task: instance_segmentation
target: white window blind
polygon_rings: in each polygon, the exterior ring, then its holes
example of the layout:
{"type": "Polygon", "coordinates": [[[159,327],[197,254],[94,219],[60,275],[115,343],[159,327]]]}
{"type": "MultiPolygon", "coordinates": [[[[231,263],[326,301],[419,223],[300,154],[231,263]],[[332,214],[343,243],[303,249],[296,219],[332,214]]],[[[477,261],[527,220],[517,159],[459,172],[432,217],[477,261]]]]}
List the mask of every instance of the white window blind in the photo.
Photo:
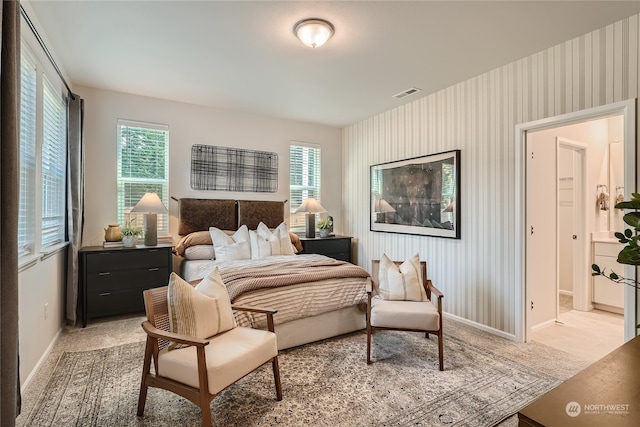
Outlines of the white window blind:
{"type": "Polygon", "coordinates": [[[43,111],[42,173],[42,231],[41,242],[43,248],[63,242],[65,238],[66,174],[67,145],[66,138],[66,107],[64,99],[45,76],[43,80],[44,86],[43,111]]]}
{"type": "Polygon", "coordinates": [[[23,256],[34,252],[35,231],[36,163],[36,62],[23,44],[21,56],[21,89],[20,112],[20,178],[19,201],[18,239],[18,255],[23,256]]]}
{"type": "Polygon", "coordinates": [[[320,158],[321,150],[319,145],[313,144],[293,142],[290,147],[290,228],[305,228],[305,219],[304,214],[294,214],[295,211],[307,197],[315,197],[320,203],[320,158]]]}
{"type": "MultiPolygon", "coordinates": [[[[118,194],[117,217],[119,224],[123,225],[132,220],[132,225],[143,226],[143,215],[129,213],[147,191],[157,193],[165,206],[169,206],[168,174],[169,170],[169,126],[153,124],[118,120],[118,160],[117,164],[118,172],[118,194]]],[[[158,235],[168,235],[168,214],[158,215],[158,235]]]]}

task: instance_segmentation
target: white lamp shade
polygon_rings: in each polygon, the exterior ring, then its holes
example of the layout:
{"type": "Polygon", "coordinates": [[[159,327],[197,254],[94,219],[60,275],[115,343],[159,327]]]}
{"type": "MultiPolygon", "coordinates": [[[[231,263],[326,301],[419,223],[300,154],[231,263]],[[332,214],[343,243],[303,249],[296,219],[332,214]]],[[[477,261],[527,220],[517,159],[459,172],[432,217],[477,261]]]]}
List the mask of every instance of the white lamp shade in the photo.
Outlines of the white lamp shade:
{"type": "Polygon", "coordinates": [[[334,32],[334,27],[330,22],[320,19],[306,19],[298,22],[294,27],[294,34],[306,45],[313,48],[321,46],[326,43],[327,40],[333,36],[334,32]]]}
{"type": "Polygon", "coordinates": [[[130,212],[135,213],[150,213],[163,214],[169,212],[165,206],[162,202],[158,195],[155,193],[147,192],[139,201],[130,212]]]}
{"type": "Polygon", "coordinates": [[[326,209],[314,198],[310,197],[305,199],[298,209],[294,213],[317,213],[326,212],[326,209]]]}

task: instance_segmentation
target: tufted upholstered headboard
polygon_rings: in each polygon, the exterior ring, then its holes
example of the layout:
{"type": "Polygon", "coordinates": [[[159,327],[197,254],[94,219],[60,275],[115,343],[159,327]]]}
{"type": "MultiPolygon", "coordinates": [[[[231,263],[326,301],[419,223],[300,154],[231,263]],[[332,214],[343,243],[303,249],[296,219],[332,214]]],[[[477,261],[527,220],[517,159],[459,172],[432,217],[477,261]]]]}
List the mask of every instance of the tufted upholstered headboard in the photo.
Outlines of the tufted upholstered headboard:
{"type": "Polygon", "coordinates": [[[178,200],[179,206],[179,225],[178,234],[184,236],[192,232],[209,230],[209,227],[216,227],[223,230],[235,230],[244,223],[250,229],[255,229],[261,221],[270,228],[276,228],[284,219],[284,208],[285,202],[271,201],[251,201],[239,200],[182,198],[178,200]]]}

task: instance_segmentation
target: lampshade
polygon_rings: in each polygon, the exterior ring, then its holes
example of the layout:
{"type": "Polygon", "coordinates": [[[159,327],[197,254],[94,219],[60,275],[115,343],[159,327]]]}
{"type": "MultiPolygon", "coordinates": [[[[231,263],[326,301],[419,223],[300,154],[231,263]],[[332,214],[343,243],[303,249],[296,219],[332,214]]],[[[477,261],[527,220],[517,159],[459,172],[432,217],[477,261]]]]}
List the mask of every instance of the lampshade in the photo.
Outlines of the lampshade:
{"type": "Polygon", "coordinates": [[[296,36],[306,45],[313,48],[321,46],[326,43],[327,40],[333,36],[335,30],[333,25],[326,20],[313,18],[298,21],[294,26],[293,31],[296,36]]]}
{"type": "Polygon", "coordinates": [[[298,209],[294,213],[317,213],[326,212],[326,209],[322,207],[322,206],[314,197],[310,197],[305,199],[298,209]]]}
{"type": "Polygon", "coordinates": [[[130,212],[135,213],[148,213],[163,214],[168,212],[167,208],[166,208],[157,194],[151,192],[147,192],[134,207],[130,212]]]}
{"type": "Polygon", "coordinates": [[[376,199],[374,203],[374,212],[387,213],[397,212],[396,211],[386,200],[382,199],[376,199]]]}

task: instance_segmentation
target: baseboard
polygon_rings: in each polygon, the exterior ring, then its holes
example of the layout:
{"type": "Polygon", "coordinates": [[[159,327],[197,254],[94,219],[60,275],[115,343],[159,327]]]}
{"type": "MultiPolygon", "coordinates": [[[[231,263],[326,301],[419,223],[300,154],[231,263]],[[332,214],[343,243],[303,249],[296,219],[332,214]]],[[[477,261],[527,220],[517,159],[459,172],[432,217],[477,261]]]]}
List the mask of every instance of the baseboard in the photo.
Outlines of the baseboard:
{"type": "Polygon", "coordinates": [[[22,382],[21,391],[22,393],[26,389],[37,373],[39,369],[51,352],[59,337],[62,331],[62,328],[59,328],[57,332],[44,352],[26,379],[22,382]]]}
{"type": "Polygon", "coordinates": [[[573,297],[573,291],[561,290],[559,290],[559,294],[564,295],[565,295],[573,297]]]}
{"type": "Polygon", "coordinates": [[[531,331],[533,333],[551,326],[555,325],[556,321],[556,319],[555,318],[546,321],[534,326],[532,326],[531,331]]]}
{"type": "Polygon", "coordinates": [[[515,334],[510,334],[506,332],[493,328],[483,324],[448,313],[443,313],[443,317],[453,320],[490,333],[513,341],[517,341],[515,334]]]}

